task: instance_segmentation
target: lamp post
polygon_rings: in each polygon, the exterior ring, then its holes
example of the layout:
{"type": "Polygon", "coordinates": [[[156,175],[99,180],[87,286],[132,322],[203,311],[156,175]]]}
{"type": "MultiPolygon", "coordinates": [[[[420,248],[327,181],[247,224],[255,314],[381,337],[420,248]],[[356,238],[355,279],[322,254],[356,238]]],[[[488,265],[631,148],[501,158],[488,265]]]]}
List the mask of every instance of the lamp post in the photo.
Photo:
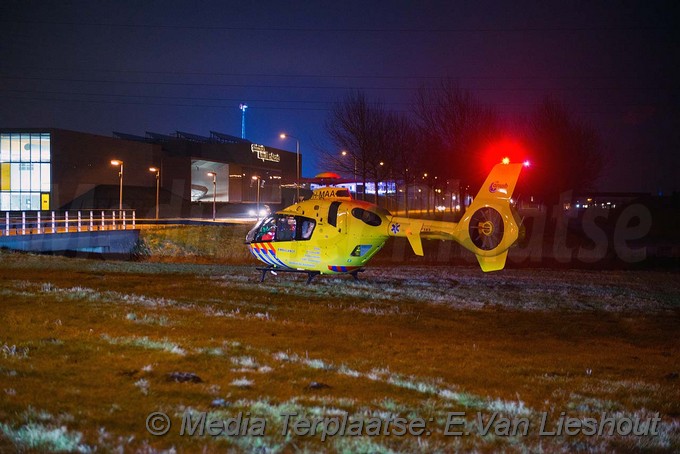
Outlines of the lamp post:
{"type": "Polygon", "coordinates": [[[212,176],[213,180],[213,208],[212,213],[213,221],[217,220],[216,219],[216,179],[217,175],[216,172],[208,172],[207,174],[208,176],[212,176]]]}
{"type": "Polygon", "coordinates": [[[299,196],[300,174],[300,165],[299,142],[299,138],[289,135],[285,133],[281,133],[280,136],[281,139],[291,138],[296,140],[296,204],[300,200],[299,196]]]}
{"type": "Polygon", "coordinates": [[[160,169],[155,167],[151,167],[150,166],[149,171],[155,173],[156,183],[156,198],[155,219],[158,220],[159,218],[159,195],[160,173],[160,169]]]}
{"type": "Polygon", "coordinates": [[[256,181],[257,185],[256,206],[256,214],[257,220],[259,223],[260,213],[260,191],[261,181],[259,176],[253,174],[252,179],[252,180],[256,181]]]}
{"type": "Polygon", "coordinates": [[[114,159],[110,161],[112,166],[119,166],[119,215],[121,211],[122,213],[123,190],[123,169],[124,171],[123,161],[114,159]]]}
{"type": "MultiPolygon", "coordinates": [[[[386,190],[385,188],[385,204],[387,209],[389,209],[389,200],[387,192],[387,188],[386,190]]],[[[376,204],[378,204],[379,196],[379,194],[378,181],[376,181],[376,204]]],[[[379,175],[382,175],[382,170],[380,170],[378,175],[378,173],[377,172],[376,179],[376,180],[380,179],[379,175]]],[[[384,161],[380,161],[379,163],[380,169],[382,169],[384,165],[384,161]]],[[[386,188],[386,184],[385,187],[386,188]]]]}
{"type": "MultiPolygon", "coordinates": [[[[357,172],[357,159],[355,155],[352,155],[354,162],[354,171],[353,176],[355,187],[355,198],[358,193],[357,172]]],[[[347,151],[343,150],[341,153],[342,156],[347,156],[349,153],[347,151]]]]}

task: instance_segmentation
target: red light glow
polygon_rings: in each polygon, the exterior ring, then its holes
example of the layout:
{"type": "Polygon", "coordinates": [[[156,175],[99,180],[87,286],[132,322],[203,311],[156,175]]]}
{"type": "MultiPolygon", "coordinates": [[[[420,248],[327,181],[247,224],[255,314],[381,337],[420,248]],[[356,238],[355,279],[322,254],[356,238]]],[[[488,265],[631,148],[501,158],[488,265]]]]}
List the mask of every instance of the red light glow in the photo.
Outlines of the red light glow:
{"type": "Polygon", "coordinates": [[[484,173],[488,172],[493,166],[499,163],[508,164],[512,162],[524,162],[529,156],[523,143],[515,139],[505,138],[491,143],[485,148],[481,154],[480,169],[484,173]]]}

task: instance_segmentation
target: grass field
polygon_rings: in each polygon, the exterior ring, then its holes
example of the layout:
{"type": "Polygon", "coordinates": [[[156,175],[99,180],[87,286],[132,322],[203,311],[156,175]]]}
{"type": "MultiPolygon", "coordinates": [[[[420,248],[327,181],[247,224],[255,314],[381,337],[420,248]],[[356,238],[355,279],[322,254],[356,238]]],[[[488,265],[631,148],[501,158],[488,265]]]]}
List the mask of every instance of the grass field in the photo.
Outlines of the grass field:
{"type": "Polygon", "coordinates": [[[363,274],[361,279],[321,277],[306,287],[302,276],[269,276],[263,285],[238,242],[241,232],[195,227],[144,232],[152,257],[138,263],[0,253],[0,452],[27,451],[136,452],[312,451],[365,452],[448,452],[454,450],[572,452],[640,451],[667,452],[680,450],[680,281],[678,273],[659,271],[510,270],[484,275],[477,267],[379,265],[363,274]],[[347,414],[354,421],[386,420],[395,416],[426,421],[429,435],[332,436],[283,434],[284,414],[332,418],[347,414]],[[659,413],[656,435],[540,435],[539,428],[543,416],[554,426],[562,414],[576,418],[608,416],[645,422],[659,413]],[[219,422],[238,416],[266,419],[265,435],[179,436],[182,417],[189,411],[219,422]],[[497,425],[484,435],[476,415],[485,423],[494,416],[528,421],[528,434],[508,434],[497,425]],[[173,428],[164,436],[151,436],[144,427],[148,415],[158,410],[169,415],[173,428]],[[444,435],[448,412],[465,412],[464,436],[444,435]]]}

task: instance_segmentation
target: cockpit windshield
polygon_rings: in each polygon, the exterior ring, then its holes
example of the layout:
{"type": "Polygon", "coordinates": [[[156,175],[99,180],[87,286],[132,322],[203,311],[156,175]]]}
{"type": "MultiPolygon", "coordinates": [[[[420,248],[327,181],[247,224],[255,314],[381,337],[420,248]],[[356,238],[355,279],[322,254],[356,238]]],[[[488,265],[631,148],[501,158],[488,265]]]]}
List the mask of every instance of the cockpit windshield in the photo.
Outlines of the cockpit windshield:
{"type": "Polygon", "coordinates": [[[276,233],[276,221],[275,216],[269,216],[259,221],[248,233],[246,236],[246,243],[273,241],[276,233]]]}

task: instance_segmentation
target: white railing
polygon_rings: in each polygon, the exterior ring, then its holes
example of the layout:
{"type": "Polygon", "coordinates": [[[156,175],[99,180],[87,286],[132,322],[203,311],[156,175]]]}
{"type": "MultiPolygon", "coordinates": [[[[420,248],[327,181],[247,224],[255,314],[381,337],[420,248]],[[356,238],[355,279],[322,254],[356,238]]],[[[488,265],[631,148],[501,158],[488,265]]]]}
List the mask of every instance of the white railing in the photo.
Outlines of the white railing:
{"type": "Polygon", "coordinates": [[[0,236],[42,234],[51,234],[71,232],[117,230],[136,229],[136,210],[72,210],[60,212],[56,211],[8,212],[0,213],[0,236]]]}

